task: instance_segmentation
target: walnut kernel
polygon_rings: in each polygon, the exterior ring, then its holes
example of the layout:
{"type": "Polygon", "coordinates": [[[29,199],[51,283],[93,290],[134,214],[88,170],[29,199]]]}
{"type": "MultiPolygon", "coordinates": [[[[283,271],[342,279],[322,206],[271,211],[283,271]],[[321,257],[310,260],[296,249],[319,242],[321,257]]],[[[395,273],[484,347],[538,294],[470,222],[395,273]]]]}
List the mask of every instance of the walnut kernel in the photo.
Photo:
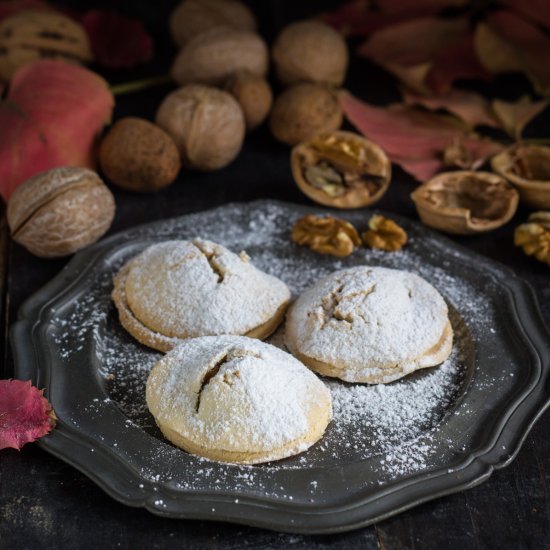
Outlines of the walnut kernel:
{"type": "Polygon", "coordinates": [[[293,241],[300,245],[306,245],[312,250],[321,254],[328,254],[340,257],[349,256],[361,242],[357,231],[351,223],[331,216],[318,216],[311,214],[299,219],[294,225],[292,229],[291,237],[293,241]]]}
{"type": "Polygon", "coordinates": [[[336,131],[321,134],[294,147],[291,156],[292,173],[299,188],[311,199],[326,206],[341,208],[354,208],[363,207],[378,201],[385,193],[390,183],[391,173],[391,163],[380,147],[362,136],[352,132],[336,131]]]}
{"type": "Polygon", "coordinates": [[[523,248],[524,252],[528,255],[533,256],[540,261],[546,263],[550,266],[550,212],[535,212],[529,216],[527,223],[522,224],[515,229],[514,236],[514,244],[523,248]]]}
{"type": "Polygon", "coordinates": [[[369,229],[362,234],[362,239],[365,245],[372,248],[388,251],[400,251],[407,242],[408,238],[406,231],[392,220],[376,214],[371,217],[368,224],[369,229]]]}

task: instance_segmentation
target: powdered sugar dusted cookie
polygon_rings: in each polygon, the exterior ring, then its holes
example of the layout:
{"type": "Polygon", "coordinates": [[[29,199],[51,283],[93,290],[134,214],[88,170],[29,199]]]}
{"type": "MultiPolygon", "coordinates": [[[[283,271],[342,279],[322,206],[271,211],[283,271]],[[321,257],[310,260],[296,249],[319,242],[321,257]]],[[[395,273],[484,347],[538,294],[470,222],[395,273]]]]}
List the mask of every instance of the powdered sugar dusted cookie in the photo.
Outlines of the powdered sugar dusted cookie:
{"type": "Polygon", "coordinates": [[[290,298],[290,291],[282,281],[255,268],[246,254],[236,255],[220,245],[200,239],[189,241],[168,241],[153,245],[124,265],[114,279],[113,299],[118,310],[120,320],[125,329],[143,344],[162,351],[168,351],[184,339],[206,335],[229,334],[243,335],[263,339],[270,335],[277,327],[283,317],[290,298]]]}
{"type": "Polygon", "coordinates": [[[330,392],[316,376],[294,357],[278,348],[251,338],[234,336],[211,336],[187,340],[162,358],[151,371],[146,386],[147,405],[164,435],[176,445],[190,452],[218,461],[251,464],[280,459],[305,451],[321,437],[332,417],[332,404],[330,392]]]}
{"type": "Polygon", "coordinates": [[[348,382],[385,383],[396,380],[418,369],[434,366],[444,361],[451,352],[453,333],[448,317],[447,305],[435,288],[422,278],[409,272],[378,267],[360,266],[336,272],[321,280],[301,295],[289,311],[286,324],[286,345],[293,354],[312,369],[324,375],[340,378],[348,382]]]}

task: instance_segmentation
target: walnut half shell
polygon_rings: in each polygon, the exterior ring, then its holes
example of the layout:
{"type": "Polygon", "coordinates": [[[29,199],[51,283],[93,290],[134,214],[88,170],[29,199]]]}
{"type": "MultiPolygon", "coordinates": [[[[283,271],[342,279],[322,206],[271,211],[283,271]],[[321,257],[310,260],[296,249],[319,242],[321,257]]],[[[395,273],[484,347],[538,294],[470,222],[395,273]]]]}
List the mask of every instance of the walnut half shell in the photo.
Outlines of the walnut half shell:
{"type": "Polygon", "coordinates": [[[512,218],[517,208],[519,197],[518,192],[503,178],[495,174],[486,172],[458,171],[440,174],[418,187],[411,195],[423,224],[448,233],[465,235],[486,232],[502,226],[512,218]]]}
{"type": "Polygon", "coordinates": [[[518,189],[522,202],[531,207],[545,209],[550,209],[550,147],[546,146],[520,144],[510,148],[495,156],[491,162],[493,170],[505,178],[518,189]]]}
{"type": "Polygon", "coordinates": [[[293,176],[299,188],[311,199],[326,206],[341,208],[360,208],[374,203],[381,199],[389,186],[391,177],[391,162],[379,146],[354,132],[335,131],[319,135],[294,147],[291,154],[291,163],[293,176]]]}

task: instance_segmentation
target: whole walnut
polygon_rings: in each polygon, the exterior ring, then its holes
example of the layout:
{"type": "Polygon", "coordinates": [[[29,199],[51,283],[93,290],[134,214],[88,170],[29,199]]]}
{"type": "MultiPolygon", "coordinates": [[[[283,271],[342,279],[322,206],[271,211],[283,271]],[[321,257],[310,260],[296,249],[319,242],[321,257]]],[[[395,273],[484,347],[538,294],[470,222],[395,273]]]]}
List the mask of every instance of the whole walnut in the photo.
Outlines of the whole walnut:
{"type": "Polygon", "coordinates": [[[185,165],[204,171],[219,169],[230,163],[237,155],[241,149],[245,134],[245,122],[242,110],[236,99],[230,93],[211,87],[198,84],[191,84],[177,90],[168,95],[161,104],[156,114],[156,123],[173,138],[185,165]]]}
{"type": "Polygon", "coordinates": [[[189,41],[181,50],[174,61],[171,70],[171,74],[175,81],[182,85],[190,83],[199,83],[220,86],[224,84],[228,77],[244,70],[260,76],[265,76],[268,68],[268,52],[266,44],[260,36],[252,32],[229,29],[217,29],[199,35],[189,41]]]}
{"type": "Polygon", "coordinates": [[[270,125],[272,133],[277,140],[292,145],[311,139],[318,134],[333,131],[339,128],[342,123],[343,115],[337,95],[327,87],[319,84],[304,83],[288,88],[275,100],[270,117],[270,125]]]}
{"type": "Polygon", "coordinates": [[[97,174],[89,169],[76,167],[61,167],[37,174],[18,186],[9,200],[7,208],[7,219],[13,239],[37,256],[48,258],[65,256],[85,247],[99,239],[110,228],[115,212],[115,204],[113,196],[97,174]]]}
{"type": "Polygon", "coordinates": [[[305,81],[323,83],[339,87],[344,81],[348,64],[348,52],[346,43],[342,36],[332,28],[322,22],[306,20],[290,24],[281,31],[273,46],[272,52],[278,77],[282,84],[289,85],[305,81]]]}
{"type": "Polygon", "coordinates": [[[128,117],[119,120],[114,124],[102,141],[99,152],[99,159],[102,170],[112,183],[122,188],[133,191],[144,192],[157,191],[171,184],[176,178],[180,169],[180,157],[178,149],[170,135],[154,124],[146,120],[134,117],[128,117]]]}
{"type": "Polygon", "coordinates": [[[247,6],[237,0],[183,0],[172,12],[169,22],[170,31],[174,41],[178,46],[182,46],[191,39],[199,34],[221,27],[227,27],[245,31],[256,31],[256,21],[254,16],[247,6]]]}
{"type": "Polygon", "coordinates": [[[248,72],[242,72],[232,76],[226,84],[226,88],[238,101],[243,111],[246,123],[247,129],[252,130],[261,124],[268,115],[272,105],[273,99],[273,95],[269,84],[265,78],[248,72]]]}
{"type": "Polygon", "coordinates": [[[19,12],[3,20],[0,24],[0,79],[9,80],[19,67],[29,62],[43,57],[58,58],[75,63],[84,63],[93,59],[87,33],[82,26],[71,19],[59,13],[42,10],[29,10],[19,12]]]}

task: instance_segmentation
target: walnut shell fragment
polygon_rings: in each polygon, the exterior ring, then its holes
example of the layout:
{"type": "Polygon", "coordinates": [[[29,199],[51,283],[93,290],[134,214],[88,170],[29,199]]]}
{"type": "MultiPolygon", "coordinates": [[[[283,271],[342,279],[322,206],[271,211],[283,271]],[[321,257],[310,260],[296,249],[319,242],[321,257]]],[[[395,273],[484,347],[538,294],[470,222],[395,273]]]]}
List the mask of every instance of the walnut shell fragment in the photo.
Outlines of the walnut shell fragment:
{"type": "Polygon", "coordinates": [[[42,10],[25,10],[4,19],[0,24],[0,77],[9,80],[18,68],[31,61],[42,58],[56,58],[75,63],[85,63],[92,60],[92,53],[87,33],[82,26],[68,17],[59,13],[42,10]]]}
{"type": "Polygon", "coordinates": [[[291,236],[292,240],[298,244],[307,246],[312,250],[321,254],[328,254],[340,257],[344,257],[350,255],[361,242],[358,232],[353,225],[346,221],[329,215],[323,216],[318,216],[311,214],[299,219],[293,226],[291,236]]]}
{"type": "Polygon", "coordinates": [[[492,158],[491,163],[493,170],[508,180],[519,192],[521,201],[527,205],[535,208],[550,209],[550,147],[537,145],[519,144],[508,149],[492,158]]]}
{"type": "Polygon", "coordinates": [[[40,173],[27,180],[14,191],[7,206],[7,218],[13,239],[35,255],[46,258],[61,257],[75,252],[98,240],[110,228],[115,212],[115,204],[113,196],[97,174],[89,169],[74,167],[62,167],[40,173]]]}
{"type": "Polygon", "coordinates": [[[298,186],[309,198],[323,205],[346,209],[363,207],[379,201],[389,187],[391,176],[391,162],[380,147],[362,136],[352,132],[336,131],[319,135],[294,147],[291,154],[291,164],[293,176],[298,186]]]}
{"type": "Polygon", "coordinates": [[[519,197],[518,192],[504,179],[498,175],[489,172],[458,171],[439,174],[416,189],[411,195],[423,224],[448,233],[466,235],[491,231],[507,223],[513,216],[517,208],[519,197]]]}
{"type": "Polygon", "coordinates": [[[368,225],[369,229],[362,234],[362,240],[367,247],[387,251],[400,251],[407,242],[408,238],[406,231],[392,220],[376,214],[370,218],[368,225]]]}
{"type": "Polygon", "coordinates": [[[514,236],[514,244],[523,248],[526,255],[533,256],[538,260],[547,264],[550,266],[550,211],[544,211],[532,213],[529,217],[527,223],[522,224],[515,229],[514,236]]]}

